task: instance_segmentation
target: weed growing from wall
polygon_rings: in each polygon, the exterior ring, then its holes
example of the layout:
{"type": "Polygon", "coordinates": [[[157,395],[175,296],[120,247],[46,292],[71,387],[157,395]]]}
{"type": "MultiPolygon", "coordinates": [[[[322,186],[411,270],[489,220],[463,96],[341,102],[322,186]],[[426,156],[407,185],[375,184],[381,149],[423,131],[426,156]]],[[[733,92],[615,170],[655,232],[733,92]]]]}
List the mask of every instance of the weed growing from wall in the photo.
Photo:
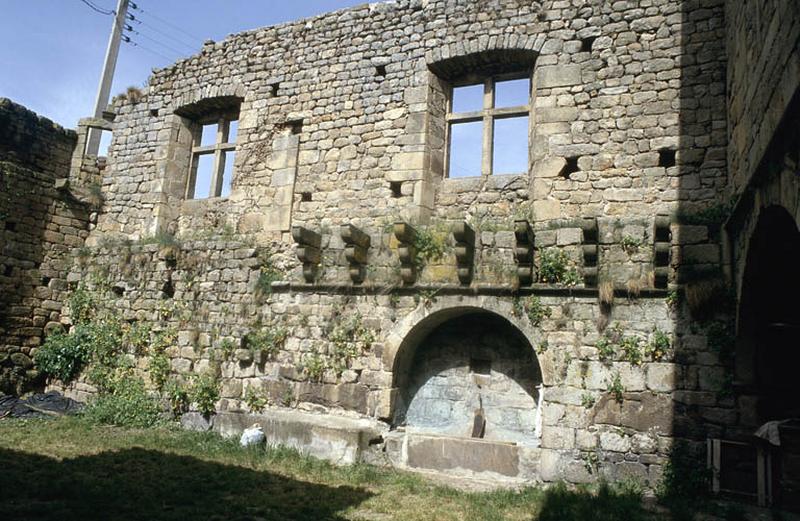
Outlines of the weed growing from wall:
{"type": "Polygon", "coordinates": [[[417,228],[417,232],[413,244],[416,254],[414,261],[419,270],[426,264],[432,261],[440,259],[445,254],[446,248],[445,235],[432,231],[428,228],[417,228]]]}
{"type": "Polygon", "coordinates": [[[512,311],[514,315],[518,317],[527,316],[532,326],[536,327],[540,325],[542,320],[551,316],[552,310],[548,307],[544,305],[539,297],[534,294],[524,299],[515,296],[512,303],[512,311]]]}
{"type": "Polygon", "coordinates": [[[651,338],[646,348],[646,353],[652,360],[657,361],[664,359],[671,349],[671,341],[669,335],[665,332],[657,328],[655,328],[651,336],[651,338]]]}
{"type": "Polygon", "coordinates": [[[575,286],[581,282],[581,278],[572,262],[564,250],[556,248],[547,248],[541,251],[539,258],[538,281],[546,283],[559,284],[570,286],[575,286]]]}
{"type": "Polygon", "coordinates": [[[280,325],[271,323],[264,325],[258,325],[244,336],[244,340],[243,344],[244,348],[250,350],[253,355],[260,355],[269,358],[273,358],[283,347],[288,337],[288,330],[280,325]]]}
{"type": "Polygon", "coordinates": [[[263,393],[259,391],[253,386],[248,386],[245,391],[243,398],[243,400],[250,410],[255,413],[261,413],[270,403],[268,397],[263,393]]]}
{"type": "Polygon", "coordinates": [[[623,394],[625,389],[621,381],[621,378],[619,372],[616,372],[611,380],[608,385],[608,391],[614,398],[616,402],[621,404],[623,401],[623,394]]]}

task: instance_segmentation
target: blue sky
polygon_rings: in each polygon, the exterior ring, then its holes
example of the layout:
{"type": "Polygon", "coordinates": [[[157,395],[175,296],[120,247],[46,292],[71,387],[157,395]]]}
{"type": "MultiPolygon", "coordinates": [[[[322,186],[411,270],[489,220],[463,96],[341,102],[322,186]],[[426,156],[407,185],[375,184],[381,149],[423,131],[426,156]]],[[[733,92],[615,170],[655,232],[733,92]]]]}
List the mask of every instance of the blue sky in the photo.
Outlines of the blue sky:
{"type": "MultiPolygon", "coordinates": [[[[7,97],[67,127],[74,128],[79,118],[91,115],[113,17],[95,12],[81,0],[0,0],[0,97],[7,97]]],[[[222,40],[227,35],[245,30],[289,21],[366,3],[366,0],[135,0],[141,10],[130,11],[141,23],[131,22],[133,29],[141,33],[129,35],[140,47],[122,44],[111,96],[132,85],[141,86],[145,84],[152,68],[166,66],[180,58],[197,52],[205,39],[222,40]]],[[[103,10],[114,10],[118,0],[86,0],[103,10]]]]}

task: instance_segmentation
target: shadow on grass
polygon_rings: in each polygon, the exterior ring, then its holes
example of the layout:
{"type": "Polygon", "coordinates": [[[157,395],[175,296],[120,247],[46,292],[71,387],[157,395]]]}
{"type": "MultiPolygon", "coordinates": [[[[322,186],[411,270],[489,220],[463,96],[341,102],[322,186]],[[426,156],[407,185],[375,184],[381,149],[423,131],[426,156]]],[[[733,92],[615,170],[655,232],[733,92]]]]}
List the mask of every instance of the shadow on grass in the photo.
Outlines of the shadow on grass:
{"type": "Polygon", "coordinates": [[[339,513],[368,499],[372,494],[363,489],[346,486],[334,487],[304,482],[271,473],[199,460],[195,458],[136,448],[62,460],[0,448],[0,519],[17,520],[131,520],[135,519],[170,520],[200,519],[207,520],[331,520],[344,519],[339,513]]]}
{"type": "Polygon", "coordinates": [[[598,521],[642,521],[654,518],[651,514],[647,513],[643,507],[641,491],[600,483],[595,494],[586,489],[570,489],[562,483],[550,488],[545,492],[540,512],[537,521],[589,520],[598,521]]]}

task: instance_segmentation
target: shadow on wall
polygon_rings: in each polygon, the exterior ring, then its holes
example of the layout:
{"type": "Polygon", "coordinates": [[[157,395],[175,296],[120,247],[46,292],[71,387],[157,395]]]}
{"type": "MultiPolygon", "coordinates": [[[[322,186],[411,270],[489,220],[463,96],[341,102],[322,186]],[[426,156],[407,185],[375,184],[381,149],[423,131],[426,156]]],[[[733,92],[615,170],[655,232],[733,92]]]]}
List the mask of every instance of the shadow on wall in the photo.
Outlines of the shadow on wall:
{"type": "Polygon", "coordinates": [[[0,488],[3,492],[0,501],[0,519],[118,520],[137,519],[181,520],[190,519],[248,520],[260,518],[269,519],[344,519],[339,513],[368,499],[372,494],[363,489],[345,486],[333,487],[299,481],[280,475],[204,461],[195,458],[135,448],[60,461],[43,456],[0,449],[0,488]]]}
{"type": "Polygon", "coordinates": [[[532,441],[534,436],[536,407],[538,400],[537,385],[541,383],[541,373],[532,348],[524,336],[503,318],[489,313],[469,313],[449,320],[430,333],[416,346],[407,387],[402,389],[403,401],[408,406],[404,416],[407,427],[441,434],[470,437],[476,413],[481,408],[486,420],[485,439],[508,441],[532,441]]]}

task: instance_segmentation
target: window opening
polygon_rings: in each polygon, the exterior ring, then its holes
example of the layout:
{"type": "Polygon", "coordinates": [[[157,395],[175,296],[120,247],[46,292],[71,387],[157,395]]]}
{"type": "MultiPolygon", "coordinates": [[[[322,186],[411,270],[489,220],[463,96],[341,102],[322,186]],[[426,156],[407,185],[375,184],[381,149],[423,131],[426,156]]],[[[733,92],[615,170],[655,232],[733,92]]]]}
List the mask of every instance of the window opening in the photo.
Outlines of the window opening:
{"type": "Polygon", "coordinates": [[[454,86],[451,93],[450,108],[447,118],[448,124],[448,142],[447,167],[448,177],[457,178],[497,174],[519,174],[528,172],[530,108],[531,85],[530,78],[516,76],[489,77],[478,83],[454,86]]]}
{"type": "Polygon", "coordinates": [[[226,197],[230,194],[234,172],[235,152],[235,144],[238,134],[238,115],[233,117],[228,115],[220,117],[214,120],[207,120],[198,125],[195,131],[194,142],[192,149],[192,164],[187,191],[187,198],[198,199],[216,197],[226,197]]]}

